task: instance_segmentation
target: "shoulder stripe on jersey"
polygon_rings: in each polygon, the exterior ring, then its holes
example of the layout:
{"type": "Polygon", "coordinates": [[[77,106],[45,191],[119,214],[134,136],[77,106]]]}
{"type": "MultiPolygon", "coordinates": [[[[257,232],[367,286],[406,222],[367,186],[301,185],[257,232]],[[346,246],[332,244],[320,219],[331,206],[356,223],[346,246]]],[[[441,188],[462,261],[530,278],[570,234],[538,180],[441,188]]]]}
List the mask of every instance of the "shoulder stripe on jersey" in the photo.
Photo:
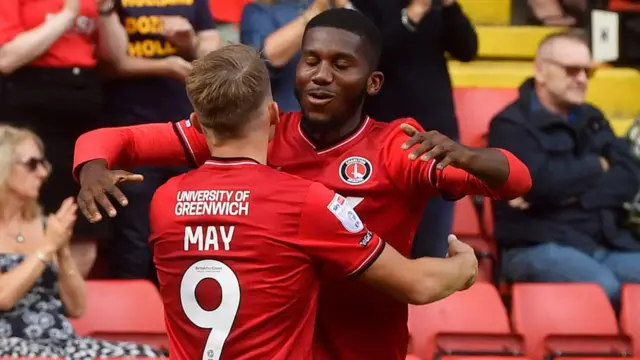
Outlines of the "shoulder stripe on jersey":
{"type": "MultiPolygon", "coordinates": [[[[434,189],[437,188],[437,175],[436,170],[437,170],[435,165],[437,160],[433,159],[430,162],[427,172],[427,178],[429,182],[433,187],[434,189]]],[[[420,160],[415,160],[418,161],[420,160]]]]}
{"type": "Polygon", "coordinates": [[[183,128],[181,127],[179,123],[172,123],[173,128],[183,148],[190,167],[193,168],[197,168],[197,161],[194,153],[188,141],[185,133],[183,128]]]}
{"type": "Polygon", "coordinates": [[[378,258],[382,253],[386,245],[386,243],[380,238],[375,248],[372,252],[359,266],[346,276],[353,276],[358,275],[362,273],[368,269],[378,258]]]}

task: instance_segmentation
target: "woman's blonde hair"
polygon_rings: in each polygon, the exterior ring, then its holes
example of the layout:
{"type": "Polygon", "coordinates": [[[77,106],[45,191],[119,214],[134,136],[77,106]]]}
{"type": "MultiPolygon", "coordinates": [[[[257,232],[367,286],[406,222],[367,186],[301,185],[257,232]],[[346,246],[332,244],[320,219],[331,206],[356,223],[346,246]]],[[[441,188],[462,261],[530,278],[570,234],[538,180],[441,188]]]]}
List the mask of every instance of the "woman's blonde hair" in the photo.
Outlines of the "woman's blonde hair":
{"type": "MultiPolygon", "coordinates": [[[[6,201],[12,198],[7,196],[10,190],[8,187],[8,180],[13,170],[16,158],[15,150],[17,146],[27,140],[33,140],[44,154],[44,145],[40,137],[30,130],[7,125],[0,124],[0,213],[2,213],[7,205],[6,201]]],[[[21,213],[24,220],[32,220],[41,215],[41,209],[37,198],[24,204],[21,213]]]]}

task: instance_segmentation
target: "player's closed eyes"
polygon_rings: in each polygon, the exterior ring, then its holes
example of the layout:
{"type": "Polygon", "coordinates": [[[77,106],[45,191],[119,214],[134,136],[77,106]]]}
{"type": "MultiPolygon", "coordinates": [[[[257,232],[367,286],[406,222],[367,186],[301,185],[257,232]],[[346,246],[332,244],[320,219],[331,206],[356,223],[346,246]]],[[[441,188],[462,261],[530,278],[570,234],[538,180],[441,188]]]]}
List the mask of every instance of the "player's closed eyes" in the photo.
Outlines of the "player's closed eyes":
{"type": "Polygon", "coordinates": [[[344,70],[348,69],[350,65],[348,62],[344,61],[339,61],[334,64],[334,67],[339,70],[344,70]]]}

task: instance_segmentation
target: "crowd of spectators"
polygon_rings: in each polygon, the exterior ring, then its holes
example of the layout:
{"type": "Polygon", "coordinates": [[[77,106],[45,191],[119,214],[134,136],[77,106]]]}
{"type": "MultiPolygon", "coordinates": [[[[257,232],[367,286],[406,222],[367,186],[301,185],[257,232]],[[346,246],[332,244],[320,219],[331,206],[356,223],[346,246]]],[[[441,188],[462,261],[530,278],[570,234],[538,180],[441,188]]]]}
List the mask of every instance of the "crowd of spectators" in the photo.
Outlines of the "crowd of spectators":
{"type": "MultiPolygon", "coordinates": [[[[56,213],[66,197],[77,195],[78,186],[72,175],[73,146],[78,135],[98,127],[174,121],[188,117],[192,110],[183,85],[193,60],[229,42],[240,42],[259,48],[269,67],[274,96],[283,111],[300,110],[294,89],[296,63],[300,60],[299,47],[306,22],[330,7],[351,7],[369,16],[385,35],[380,66],[386,77],[381,93],[366,103],[365,111],[379,122],[413,116],[425,129],[438,131],[455,140],[459,138],[446,54],[462,62],[473,61],[479,51],[476,31],[456,0],[255,0],[63,0],[24,1],[2,0],[0,4],[0,122],[30,129],[34,132],[6,126],[0,129],[0,274],[0,337],[55,339],[65,346],[85,345],[100,354],[107,350],[119,355],[134,351],[156,356],[157,350],[132,344],[100,343],[74,337],[65,315],[81,315],[81,304],[74,303],[73,296],[82,297],[82,276],[89,272],[96,251],[84,245],[91,239],[105,239],[110,251],[110,278],[151,278],[154,274],[149,247],[148,207],[155,189],[169,178],[187,169],[150,167],[134,170],[144,176],[144,181],[121,187],[131,203],[93,225],[81,216],[75,222],[72,241],[62,227],[46,227],[34,204],[39,195],[43,214],[56,213]],[[51,316],[51,325],[44,330],[23,322],[29,312],[51,316]],[[50,252],[35,251],[46,243],[50,252]],[[55,258],[55,266],[46,265],[55,258]]],[[[534,77],[523,83],[518,99],[494,117],[489,132],[489,145],[504,148],[516,154],[530,169],[533,181],[532,193],[512,202],[494,204],[495,236],[502,253],[502,274],[507,281],[598,282],[616,306],[622,283],[640,282],[640,242],[635,232],[623,227],[623,204],[634,198],[639,188],[640,170],[625,141],[615,137],[603,112],[585,102],[585,94],[593,69],[587,40],[576,33],[568,32],[548,37],[541,45],[534,61],[534,77]]],[[[529,0],[533,23],[545,25],[579,25],[587,0],[529,0]]],[[[438,198],[428,204],[416,237],[442,239],[452,231],[453,203],[438,198]]],[[[413,248],[413,256],[445,256],[447,248],[413,248]]],[[[5,344],[21,356],[24,343],[5,344]]],[[[419,241],[436,246],[443,241],[419,241]]]]}

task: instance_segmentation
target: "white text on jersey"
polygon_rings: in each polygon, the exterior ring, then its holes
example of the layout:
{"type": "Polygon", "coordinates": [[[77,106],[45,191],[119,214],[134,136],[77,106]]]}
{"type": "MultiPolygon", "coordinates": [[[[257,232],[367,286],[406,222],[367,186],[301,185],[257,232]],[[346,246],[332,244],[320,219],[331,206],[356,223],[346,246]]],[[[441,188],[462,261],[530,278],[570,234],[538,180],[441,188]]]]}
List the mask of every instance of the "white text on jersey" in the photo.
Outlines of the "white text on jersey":
{"type": "Polygon", "coordinates": [[[207,251],[212,250],[216,251],[220,250],[221,242],[224,251],[230,251],[230,245],[235,230],[235,226],[186,226],[184,232],[184,251],[195,250],[191,247],[197,244],[197,251],[207,251]]]}
{"type": "Polygon", "coordinates": [[[241,216],[249,214],[249,201],[250,191],[238,190],[199,190],[197,191],[179,191],[176,200],[175,214],[178,216],[192,216],[211,215],[234,216],[241,216]]]}

